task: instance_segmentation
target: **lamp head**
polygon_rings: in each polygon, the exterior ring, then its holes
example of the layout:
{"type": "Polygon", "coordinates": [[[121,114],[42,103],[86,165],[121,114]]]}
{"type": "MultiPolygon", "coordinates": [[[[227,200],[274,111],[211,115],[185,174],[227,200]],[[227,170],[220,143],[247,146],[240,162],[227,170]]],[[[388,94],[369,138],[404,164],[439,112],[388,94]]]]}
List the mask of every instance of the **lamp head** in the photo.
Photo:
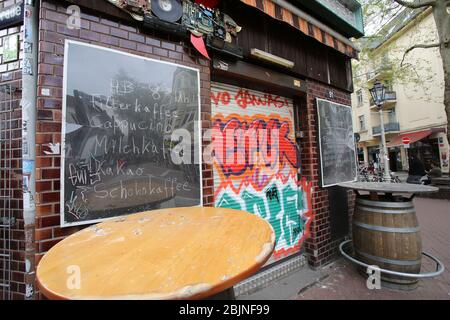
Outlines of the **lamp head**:
{"type": "Polygon", "coordinates": [[[370,92],[372,96],[372,98],[376,105],[380,107],[384,102],[385,100],[386,87],[379,81],[377,80],[374,85],[372,89],[370,89],[370,92]]]}

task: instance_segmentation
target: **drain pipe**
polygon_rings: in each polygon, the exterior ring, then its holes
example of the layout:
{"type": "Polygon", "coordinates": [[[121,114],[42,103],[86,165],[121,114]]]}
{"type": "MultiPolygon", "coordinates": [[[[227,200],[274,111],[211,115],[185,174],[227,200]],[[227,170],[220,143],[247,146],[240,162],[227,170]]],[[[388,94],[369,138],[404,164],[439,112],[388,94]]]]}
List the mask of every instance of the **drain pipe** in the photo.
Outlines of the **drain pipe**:
{"type": "Polygon", "coordinates": [[[361,50],[351,41],[342,35],[330,28],[311,16],[302,11],[293,5],[284,0],[271,0],[280,6],[312,24],[317,26],[324,31],[328,33],[340,41],[351,47],[357,51],[361,50]]]}
{"type": "Polygon", "coordinates": [[[25,286],[26,290],[25,295],[25,300],[31,300],[35,298],[35,225],[36,207],[35,203],[36,179],[35,167],[36,161],[36,150],[35,146],[36,124],[37,76],[38,48],[39,16],[39,5],[40,1],[29,1],[25,0],[24,7],[23,51],[22,84],[22,143],[23,207],[23,211],[25,238],[25,286]]]}

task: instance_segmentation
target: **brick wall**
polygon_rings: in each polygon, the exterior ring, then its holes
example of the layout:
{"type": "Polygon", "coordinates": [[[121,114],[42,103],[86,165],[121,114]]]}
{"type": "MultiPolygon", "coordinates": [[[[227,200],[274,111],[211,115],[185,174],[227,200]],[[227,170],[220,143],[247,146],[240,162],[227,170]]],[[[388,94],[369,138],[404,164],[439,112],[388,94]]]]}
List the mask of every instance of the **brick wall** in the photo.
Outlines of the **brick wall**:
{"type": "MultiPolygon", "coordinates": [[[[317,123],[316,125],[317,115],[316,98],[321,98],[343,104],[350,105],[350,94],[330,87],[320,83],[308,80],[307,83],[307,94],[306,105],[302,105],[301,120],[301,130],[305,132],[305,136],[302,140],[302,171],[307,180],[311,182],[314,189],[312,200],[312,207],[315,217],[311,225],[311,237],[306,241],[305,248],[309,262],[312,267],[320,267],[330,262],[337,257],[339,244],[344,239],[331,240],[330,217],[328,191],[324,188],[320,188],[320,170],[319,147],[317,141],[317,123]],[[327,92],[333,89],[335,96],[333,99],[327,98],[327,92]]],[[[353,212],[354,196],[352,191],[349,191],[349,207],[350,223],[353,212]]]]}
{"type": "MultiPolygon", "coordinates": [[[[24,256],[25,240],[24,225],[22,207],[22,144],[21,140],[22,134],[21,105],[22,81],[21,62],[23,53],[20,46],[19,60],[8,62],[3,62],[3,55],[0,59],[0,174],[0,225],[11,225],[10,229],[0,226],[0,254],[8,254],[11,258],[0,257],[0,283],[10,284],[9,288],[0,287],[0,300],[9,298],[16,299],[23,299],[25,290],[24,278],[25,272],[25,260],[24,256]]],[[[3,47],[5,37],[18,35],[22,40],[21,26],[0,29],[0,47],[3,47]]],[[[8,1],[0,1],[0,9],[11,5],[18,1],[10,0],[8,1]]]]}
{"type": "MultiPolygon", "coordinates": [[[[77,231],[83,227],[60,228],[60,202],[60,166],[61,160],[59,155],[49,156],[44,154],[47,143],[61,143],[62,94],[64,49],[64,39],[71,39],[108,47],[151,58],[176,63],[200,69],[201,89],[201,117],[204,129],[210,128],[210,78],[209,61],[197,55],[195,51],[179,40],[172,39],[167,36],[163,37],[141,31],[137,26],[122,22],[82,9],[82,30],[71,30],[66,27],[67,18],[66,7],[60,3],[52,1],[43,1],[40,13],[40,29],[38,79],[37,121],[36,144],[37,151],[36,172],[36,204],[37,208],[36,219],[36,264],[49,249],[67,236],[77,231]],[[50,89],[50,96],[42,96],[42,89],[50,89]]],[[[211,167],[203,165],[203,185],[212,185],[211,167]]],[[[204,205],[213,205],[213,193],[212,188],[204,188],[204,205]]]]}

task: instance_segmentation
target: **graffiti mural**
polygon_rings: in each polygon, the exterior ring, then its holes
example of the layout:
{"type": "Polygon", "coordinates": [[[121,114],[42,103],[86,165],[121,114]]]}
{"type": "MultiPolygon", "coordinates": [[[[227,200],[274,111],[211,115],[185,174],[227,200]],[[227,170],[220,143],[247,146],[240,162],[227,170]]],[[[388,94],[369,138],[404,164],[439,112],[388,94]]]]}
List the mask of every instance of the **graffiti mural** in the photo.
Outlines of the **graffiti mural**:
{"type": "Polygon", "coordinates": [[[302,243],[309,235],[309,228],[312,216],[311,205],[311,190],[309,184],[304,180],[298,183],[294,177],[288,177],[287,182],[281,175],[270,180],[265,186],[261,187],[252,183],[251,180],[244,180],[238,188],[235,188],[231,182],[226,183],[219,188],[215,194],[216,206],[221,207],[243,210],[256,214],[268,221],[273,227],[276,237],[275,258],[281,257],[292,252],[298,251],[302,243]]]}
{"type": "Polygon", "coordinates": [[[272,226],[276,235],[275,260],[299,251],[303,242],[309,235],[309,227],[313,217],[311,206],[311,185],[304,179],[298,180],[298,164],[295,136],[292,101],[282,97],[221,84],[213,85],[211,97],[213,130],[215,206],[243,210],[257,215],[268,221],[272,226]]]}

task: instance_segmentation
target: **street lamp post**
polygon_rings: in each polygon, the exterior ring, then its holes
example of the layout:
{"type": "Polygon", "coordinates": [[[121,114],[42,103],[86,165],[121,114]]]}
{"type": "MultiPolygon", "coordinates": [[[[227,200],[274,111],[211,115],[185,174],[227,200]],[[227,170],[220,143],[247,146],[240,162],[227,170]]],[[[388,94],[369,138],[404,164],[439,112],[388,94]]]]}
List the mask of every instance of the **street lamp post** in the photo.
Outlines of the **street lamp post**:
{"type": "Polygon", "coordinates": [[[382,105],[383,106],[385,100],[385,96],[386,88],[383,84],[378,81],[376,81],[373,88],[369,90],[376,105],[377,105],[380,117],[381,136],[382,144],[382,152],[383,152],[382,156],[384,164],[383,177],[383,181],[389,182],[391,179],[389,171],[389,163],[385,133],[383,113],[382,105]]]}

